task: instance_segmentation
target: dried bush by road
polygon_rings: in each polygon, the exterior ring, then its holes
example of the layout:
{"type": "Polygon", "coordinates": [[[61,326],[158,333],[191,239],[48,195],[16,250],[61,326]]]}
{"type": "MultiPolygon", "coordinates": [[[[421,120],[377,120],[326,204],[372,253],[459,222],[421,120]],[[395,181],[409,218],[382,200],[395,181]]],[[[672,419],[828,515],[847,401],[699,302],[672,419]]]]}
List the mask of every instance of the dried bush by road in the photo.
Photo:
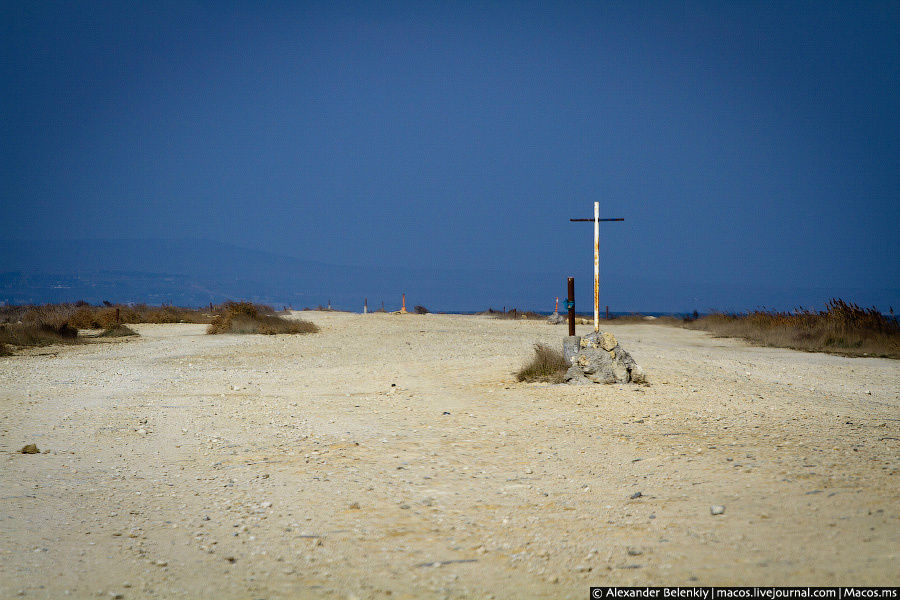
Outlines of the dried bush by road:
{"type": "Polygon", "coordinates": [[[544,344],[536,343],[534,347],[535,355],[532,360],[516,373],[517,380],[528,382],[541,382],[560,383],[564,381],[564,376],[568,367],[562,352],[555,350],[544,344]]]}
{"type": "Polygon", "coordinates": [[[863,308],[839,299],[833,299],[826,304],[826,311],[799,309],[793,312],[757,311],[741,314],[716,313],[685,321],[684,326],[693,329],[707,330],[720,337],[739,337],[765,346],[784,347],[807,351],[818,351],[853,356],[875,356],[893,358],[900,358],[900,326],[896,319],[884,316],[876,308],[863,308]]]}
{"type": "Polygon", "coordinates": [[[47,323],[6,323],[0,325],[0,344],[6,344],[14,346],[43,346],[64,343],[76,343],[78,339],[78,333],[76,329],[64,323],[60,325],[54,325],[47,323]]]}
{"type": "Polygon", "coordinates": [[[10,306],[0,307],[0,322],[31,324],[47,323],[56,326],[66,323],[78,329],[104,329],[117,324],[152,323],[210,323],[213,317],[214,307],[200,309],[170,306],[149,306],[145,304],[128,305],[107,303],[102,306],[94,306],[82,301],[74,303],[10,306]]]}
{"type": "Polygon", "coordinates": [[[269,307],[256,305],[249,302],[226,302],[222,307],[222,312],[215,317],[206,332],[210,334],[235,333],[244,334],[293,334],[314,333],[318,331],[318,326],[308,321],[292,319],[285,319],[274,314],[274,310],[269,307]]]}
{"type": "Polygon", "coordinates": [[[138,336],[138,333],[125,325],[119,324],[106,328],[103,332],[100,333],[98,337],[123,337],[138,336]]]}

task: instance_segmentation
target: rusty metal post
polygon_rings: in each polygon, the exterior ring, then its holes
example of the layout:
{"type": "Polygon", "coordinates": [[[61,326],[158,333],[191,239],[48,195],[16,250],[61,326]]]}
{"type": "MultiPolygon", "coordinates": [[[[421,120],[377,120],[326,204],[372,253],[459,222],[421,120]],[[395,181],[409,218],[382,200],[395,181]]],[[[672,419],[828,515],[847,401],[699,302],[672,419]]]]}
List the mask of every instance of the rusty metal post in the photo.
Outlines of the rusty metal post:
{"type": "Polygon", "coordinates": [[[594,328],[595,332],[599,332],[599,202],[594,202],[594,328]]]}
{"type": "Polygon", "coordinates": [[[367,314],[368,311],[367,306],[367,298],[364,298],[364,309],[363,314],[367,314]]]}
{"type": "Polygon", "coordinates": [[[405,293],[403,293],[402,296],[402,306],[400,312],[403,314],[407,313],[406,307],[405,304],[405,293]]]}
{"type": "Polygon", "coordinates": [[[120,324],[121,323],[120,312],[120,308],[117,307],[116,310],[116,316],[115,318],[116,324],[120,324]]]}
{"type": "Polygon", "coordinates": [[[609,312],[609,307],[607,304],[606,309],[606,320],[608,320],[610,319],[609,312]]]}
{"type": "Polygon", "coordinates": [[[575,319],[574,296],[574,277],[569,277],[567,281],[568,295],[567,301],[568,315],[568,336],[575,336],[575,319]]]}

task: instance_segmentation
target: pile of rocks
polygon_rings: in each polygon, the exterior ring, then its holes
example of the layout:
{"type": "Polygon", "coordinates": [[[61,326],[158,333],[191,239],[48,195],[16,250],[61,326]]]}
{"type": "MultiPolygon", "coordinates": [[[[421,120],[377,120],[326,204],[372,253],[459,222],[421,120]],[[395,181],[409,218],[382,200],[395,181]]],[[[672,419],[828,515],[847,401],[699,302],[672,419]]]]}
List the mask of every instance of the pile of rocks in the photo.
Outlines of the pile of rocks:
{"type": "Polygon", "coordinates": [[[633,383],[644,384],[648,383],[646,375],[643,370],[621,346],[611,333],[595,332],[583,337],[566,338],[564,345],[564,354],[567,362],[571,365],[566,374],[565,382],[572,384],[609,383],[633,383]]]}
{"type": "Polygon", "coordinates": [[[556,325],[564,323],[566,319],[561,315],[557,312],[555,312],[548,317],[548,323],[552,325],[556,325]]]}

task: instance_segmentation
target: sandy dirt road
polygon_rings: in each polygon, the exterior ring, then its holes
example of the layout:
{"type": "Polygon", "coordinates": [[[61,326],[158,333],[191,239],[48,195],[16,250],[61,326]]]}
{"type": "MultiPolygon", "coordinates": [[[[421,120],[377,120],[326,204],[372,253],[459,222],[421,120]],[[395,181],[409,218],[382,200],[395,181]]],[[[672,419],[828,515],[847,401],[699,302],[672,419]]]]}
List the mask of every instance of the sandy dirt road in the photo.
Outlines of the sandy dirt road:
{"type": "Polygon", "coordinates": [[[48,349],[0,360],[0,597],[249,598],[522,598],[585,598],[589,585],[888,585],[900,583],[900,361],[857,359],[755,347],[699,332],[649,324],[608,327],[649,374],[651,385],[561,386],[516,383],[511,373],[529,357],[534,341],[560,344],[564,326],[463,316],[303,313],[323,329],[311,336],[209,336],[197,325],[139,325],[137,340],[48,349]],[[45,454],[19,454],[22,445],[34,442],[45,454]],[[712,516],[710,505],[725,505],[725,514],[712,516]]]}

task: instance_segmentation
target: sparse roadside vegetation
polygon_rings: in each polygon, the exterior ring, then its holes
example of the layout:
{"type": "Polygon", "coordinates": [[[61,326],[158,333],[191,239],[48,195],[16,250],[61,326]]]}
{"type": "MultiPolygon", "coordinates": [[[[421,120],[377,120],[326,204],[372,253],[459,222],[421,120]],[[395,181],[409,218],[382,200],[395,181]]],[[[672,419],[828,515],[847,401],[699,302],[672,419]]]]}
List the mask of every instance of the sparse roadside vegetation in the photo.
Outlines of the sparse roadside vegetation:
{"type": "Polygon", "coordinates": [[[318,331],[318,327],[310,322],[297,319],[285,319],[275,314],[274,310],[270,307],[253,304],[249,302],[226,302],[207,329],[207,333],[214,334],[234,333],[243,334],[295,334],[314,333],[318,331]]]}
{"type": "Polygon", "coordinates": [[[521,382],[539,382],[562,383],[568,367],[562,352],[554,349],[544,344],[538,343],[533,346],[535,355],[532,360],[516,373],[517,380],[521,382]]]}
{"type": "Polygon", "coordinates": [[[823,311],[799,309],[793,312],[759,311],[740,314],[713,313],[694,319],[685,319],[684,327],[705,330],[721,337],[738,337],[760,345],[830,353],[851,356],[870,356],[900,359],[900,325],[896,319],[884,315],[874,308],[863,308],[839,299],[831,299],[823,311]]]}

